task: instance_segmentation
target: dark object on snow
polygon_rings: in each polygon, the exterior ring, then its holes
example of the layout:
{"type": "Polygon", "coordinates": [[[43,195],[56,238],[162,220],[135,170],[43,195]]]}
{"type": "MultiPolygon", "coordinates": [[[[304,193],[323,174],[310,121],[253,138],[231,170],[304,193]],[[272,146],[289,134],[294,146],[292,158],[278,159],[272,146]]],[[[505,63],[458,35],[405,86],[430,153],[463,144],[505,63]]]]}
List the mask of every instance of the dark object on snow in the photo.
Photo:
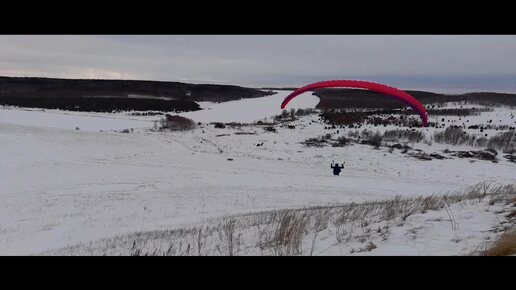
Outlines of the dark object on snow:
{"type": "Polygon", "coordinates": [[[343,169],[344,167],[344,163],[342,163],[342,166],[338,166],[340,165],[337,163],[334,165],[332,162],[331,167],[333,170],[333,174],[338,176],[340,173],[342,168],[343,169]]]}
{"type": "Polygon", "coordinates": [[[177,115],[174,115],[166,114],[164,119],[160,119],[161,129],[182,130],[189,130],[194,129],[196,125],[194,121],[188,118],[177,115]]]}
{"type": "Polygon", "coordinates": [[[439,154],[435,153],[431,153],[429,156],[433,158],[441,160],[443,159],[447,159],[447,158],[439,154]]]}
{"type": "Polygon", "coordinates": [[[451,152],[451,155],[454,156],[461,158],[473,158],[481,160],[485,160],[494,162],[497,161],[497,151],[492,149],[486,149],[488,150],[470,151],[455,151],[451,152]]]}
{"type": "Polygon", "coordinates": [[[503,156],[508,159],[509,162],[513,162],[516,163],[516,155],[508,154],[503,156]]]}
{"type": "Polygon", "coordinates": [[[233,159],[231,158],[227,158],[228,161],[233,161],[233,159]]]}
{"type": "Polygon", "coordinates": [[[263,129],[268,132],[277,132],[277,131],[274,127],[270,126],[266,126],[268,127],[264,127],[263,129]]]}
{"type": "Polygon", "coordinates": [[[215,128],[217,128],[221,129],[226,128],[225,124],[220,122],[217,122],[213,123],[215,128]]]}

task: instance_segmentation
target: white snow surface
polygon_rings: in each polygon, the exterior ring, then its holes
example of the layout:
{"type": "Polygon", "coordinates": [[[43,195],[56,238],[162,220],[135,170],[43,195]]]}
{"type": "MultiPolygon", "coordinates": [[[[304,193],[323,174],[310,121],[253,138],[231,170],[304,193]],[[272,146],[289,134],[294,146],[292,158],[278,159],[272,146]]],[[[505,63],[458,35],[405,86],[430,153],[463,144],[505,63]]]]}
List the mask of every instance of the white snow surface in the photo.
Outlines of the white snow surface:
{"type": "MultiPolygon", "coordinates": [[[[201,102],[200,105],[205,110],[183,113],[179,115],[187,117],[199,122],[234,122],[249,123],[273,116],[278,115],[282,113],[281,104],[283,100],[291,91],[276,91],[277,94],[259,98],[255,98],[219,103],[201,102]]],[[[304,93],[290,101],[286,109],[313,108],[319,103],[319,98],[309,93],[304,93]]]]}
{"type": "MultiPolygon", "coordinates": [[[[157,117],[131,117],[121,114],[82,113],[53,110],[34,110],[4,107],[0,112],[0,255],[37,254],[44,251],[78,243],[139,231],[169,229],[221,216],[275,209],[366,201],[390,198],[397,195],[412,196],[439,194],[462,189],[466,186],[487,180],[503,183],[513,183],[516,179],[516,165],[505,160],[495,163],[484,161],[469,162],[466,158],[424,161],[406,157],[397,151],[389,154],[386,149],[375,150],[371,146],[355,144],[347,147],[308,148],[298,143],[308,138],[324,134],[323,124],[309,124],[319,118],[315,114],[293,122],[297,129],[279,128],[277,133],[266,132],[259,126],[217,129],[205,122],[220,121],[252,122],[281,113],[280,103],[289,92],[280,90],[277,95],[218,104],[202,104],[205,110],[181,114],[204,124],[189,132],[150,132],[157,117]],[[329,164],[333,160],[347,163],[341,176],[332,176],[329,164]],[[134,133],[125,134],[112,131],[134,127],[134,133]],[[257,133],[253,135],[236,135],[237,132],[257,133]]],[[[292,101],[287,109],[315,107],[319,99],[306,93],[292,101]]],[[[416,144],[417,148],[431,152],[452,146],[416,144]]],[[[447,254],[449,249],[434,248],[432,254],[447,254]]]]}
{"type": "MultiPolygon", "coordinates": [[[[106,131],[113,131],[134,128],[152,128],[154,123],[160,117],[138,116],[129,116],[125,113],[98,113],[65,111],[61,110],[5,107],[0,106],[0,123],[24,125],[75,130],[77,126],[81,131],[97,132],[101,130],[106,131]]],[[[204,102],[198,102],[203,110],[183,113],[178,114],[192,119],[197,122],[235,122],[248,123],[261,120],[280,114],[282,110],[280,106],[283,99],[292,91],[276,91],[278,94],[259,98],[245,99],[220,103],[204,102]]],[[[290,102],[287,109],[314,108],[320,99],[308,92],[297,97],[290,102]]]]}
{"type": "Polygon", "coordinates": [[[74,130],[77,128],[80,130],[92,132],[115,130],[120,130],[134,128],[145,128],[153,126],[153,121],[146,118],[140,118],[125,116],[118,114],[94,113],[75,112],[56,110],[51,110],[33,109],[25,108],[21,109],[9,107],[0,108],[0,123],[9,124],[24,125],[34,127],[42,127],[74,130]]]}

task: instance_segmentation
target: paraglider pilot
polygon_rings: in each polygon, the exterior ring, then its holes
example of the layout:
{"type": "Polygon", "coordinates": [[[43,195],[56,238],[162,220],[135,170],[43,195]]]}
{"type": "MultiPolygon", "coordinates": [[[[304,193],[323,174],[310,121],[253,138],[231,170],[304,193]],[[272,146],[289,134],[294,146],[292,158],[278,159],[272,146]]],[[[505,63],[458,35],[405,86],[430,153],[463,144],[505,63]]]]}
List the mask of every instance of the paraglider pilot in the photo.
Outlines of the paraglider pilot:
{"type": "Polygon", "coordinates": [[[344,168],[344,164],[345,162],[342,163],[342,167],[341,165],[340,167],[338,163],[334,164],[332,160],[331,168],[333,169],[333,174],[338,176],[340,174],[341,170],[342,169],[344,168]]]}

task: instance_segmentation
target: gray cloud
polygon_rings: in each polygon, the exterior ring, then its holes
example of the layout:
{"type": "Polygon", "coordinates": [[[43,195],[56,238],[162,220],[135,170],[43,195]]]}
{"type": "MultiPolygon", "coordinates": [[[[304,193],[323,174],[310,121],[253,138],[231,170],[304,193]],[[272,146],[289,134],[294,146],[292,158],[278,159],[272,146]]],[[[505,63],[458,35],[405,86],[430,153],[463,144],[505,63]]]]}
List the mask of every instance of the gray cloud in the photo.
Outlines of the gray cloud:
{"type": "Polygon", "coordinates": [[[255,86],[299,86],[310,81],[347,78],[374,80],[410,89],[431,88],[451,90],[483,89],[505,91],[516,90],[516,36],[490,35],[467,36],[457,35],[416,35],[412,36],[390,35],[295,35],[206,35],[184,36],[179,35],[161,36],[85,36],[75,35],[27,36],[0,36],[0,75],[21,76],[40,76],[74,78],[113,78],[222,83],[255,86]]]}

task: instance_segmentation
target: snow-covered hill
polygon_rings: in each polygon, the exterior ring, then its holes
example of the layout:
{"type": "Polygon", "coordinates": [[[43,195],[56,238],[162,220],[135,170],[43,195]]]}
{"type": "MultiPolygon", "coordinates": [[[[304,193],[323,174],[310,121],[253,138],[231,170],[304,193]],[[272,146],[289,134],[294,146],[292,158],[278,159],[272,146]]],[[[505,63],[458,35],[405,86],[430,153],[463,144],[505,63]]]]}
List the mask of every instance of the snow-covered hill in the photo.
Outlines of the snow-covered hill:
{"type": "MultiPolygon", "coordinates": [[[[215,104],[201,103],[206,110],[181,114],[203,124],[190,132],[155,132],[151,130],[158,116],[139,117],[123,114],[79,113],[50,110],[43,111],[14,108],[0,108],[0,255],[33,254],[78,243],[143,231],[171,229],[229,215],[307,206],[369,201],[391,198],[398,195],[410,197],[447,193],[486,180],[502,183],[514,183],[516,165],[504,159],[497,163],[456,158],[426,161],[410,158],[398,151],[391,152],[386,148],[375,149],[368,145],[353,144],[346,147],[307,147],[299,142],[325,133],[317,115],[305,116],[291,123],[296,129],[277,126],[277,132],[267,132],[259,125],[218,129],[207,122],[254,122],[281,113],[280,104],[287,90],[268,97],[215,104]],[[346,167],[340,176],[332,176],[330,166],[331,161],[346,162],[346,167]],[[133,133],[120,133],[115,131],[134,128],[133,133]]],[[[313,108],[319,100],[309,93],[292,100],[289,108],[313,108]]],[[[455,147],[442,144],[417,143],[413,147],[428,151],[455,147]]],[[[507,109],[497,108],[492,114],[511,124],[507,109]]],[[[433,129],[425,127],[426,132],[431,133],[433,129]]]]}

